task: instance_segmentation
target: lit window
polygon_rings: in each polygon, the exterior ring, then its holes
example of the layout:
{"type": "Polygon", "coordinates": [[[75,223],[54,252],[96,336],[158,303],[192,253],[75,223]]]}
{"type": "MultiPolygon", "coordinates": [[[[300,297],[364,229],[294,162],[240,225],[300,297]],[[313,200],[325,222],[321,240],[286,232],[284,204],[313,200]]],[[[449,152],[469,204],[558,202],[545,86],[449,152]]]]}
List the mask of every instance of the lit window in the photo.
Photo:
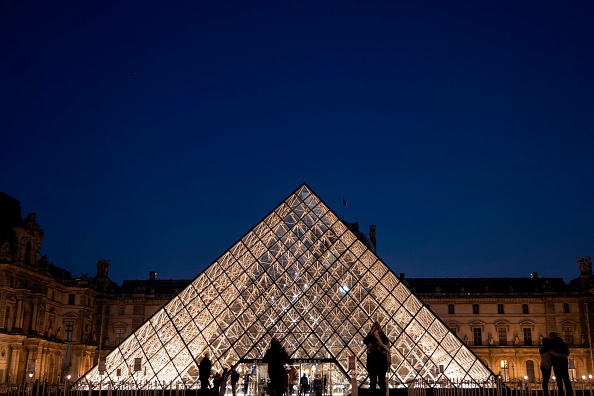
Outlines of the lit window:
{"type": "Polygon", "coordinates": [[[527,360],[526,363],[526,375],[530,381],[534,381],[535,378],[534,361],[530,360],[527,360]]]}
{"type": "Polygon", "coordinates": [[[501,370],[500,373],[501,376],[503,381],[509,381],[509,364],[507,360],[501,360],[500,365],[501,370]]]}
{"type": "Polygon", "coordinates": [[[570,378],[576,378],[577,376],[577,372],[576,368],[575,359],[569,358],[568,361],[568,369],[570,378]]]}

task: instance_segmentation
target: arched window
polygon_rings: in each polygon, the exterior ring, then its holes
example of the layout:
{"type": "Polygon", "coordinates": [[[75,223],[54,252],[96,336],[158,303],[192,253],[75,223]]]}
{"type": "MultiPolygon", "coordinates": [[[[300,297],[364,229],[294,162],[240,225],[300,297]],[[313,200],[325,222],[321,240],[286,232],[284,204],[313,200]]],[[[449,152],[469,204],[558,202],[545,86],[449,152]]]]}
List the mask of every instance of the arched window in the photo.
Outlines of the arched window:
{"type": "Polygon", "coordinates": [[[503,381],[509,381],[509,365],[508,360],[503,359],[500,363],[500,374],[503,381]]]}
{"type": "Polygon", "coordinates": [[[527,360],[526,363],[526,374],[530,382],[535,380],[535,378],[534,361],[530,360],[527,360]]]}

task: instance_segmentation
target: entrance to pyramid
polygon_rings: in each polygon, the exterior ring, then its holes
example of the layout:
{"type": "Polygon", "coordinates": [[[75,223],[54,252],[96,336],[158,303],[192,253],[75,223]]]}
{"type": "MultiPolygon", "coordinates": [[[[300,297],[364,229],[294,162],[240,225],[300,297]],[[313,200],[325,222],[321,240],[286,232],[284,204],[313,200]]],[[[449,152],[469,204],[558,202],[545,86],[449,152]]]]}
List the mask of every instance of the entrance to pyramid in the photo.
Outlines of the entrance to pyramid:
{"type": "MultiPolygon", "coordinates": [[[[343,371],[341,365],[336,364],[335,359],[319,359],[315,360],[303,359],[295,359],[285,366],[286,376],[283,382],[283,396],[307,396],[344,395],[351,393],[351,385],[349,377],[343,371]]],[[[270,380],[268,376],[268,365],[259,359],[244,359],[239,362],[236,369],[240,375],[239,384],[236,389],[239,396],[271,395],[270,380]]]]}
{"type": "Polygon", "coordinates": [[[379,322],[388,340],[391,361],[387,374],[389,388],[432,387],[491,387],[496,376],[407,286],[377,254],[370,240],[341,219],[305,183],[291,194],[218,258],[204,269],[186,288],[173,298],[106,356],[103,365],[94,367],[75,383],[79,389],[116,388],[124,385],[137,388],[166,387],[199,388],[198,364],[207,352],[216,370],[235,366],[240,360],[247,369],[262,373],[259,364],[273,337],[277,338],[295,361],[302,360],[298,368],[299,374],[327,376],[327,388],[331,382],[333,394],[343,394],[351,388],[348,379],[354,378],[357,389],[368,386],[366,345],[362,342],[375,322],[379,322]],[[357,373],[352,375],[347,363],[351,358],[357,373]]]}

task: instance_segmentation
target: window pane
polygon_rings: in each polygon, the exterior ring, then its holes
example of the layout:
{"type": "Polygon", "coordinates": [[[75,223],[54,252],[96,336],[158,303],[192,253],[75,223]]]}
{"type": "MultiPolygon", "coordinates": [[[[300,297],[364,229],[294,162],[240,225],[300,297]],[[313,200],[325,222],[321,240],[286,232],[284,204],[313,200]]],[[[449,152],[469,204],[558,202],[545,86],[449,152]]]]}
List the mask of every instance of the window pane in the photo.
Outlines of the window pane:
{"type": "Polygon", "coordinates": [[[525,328],[523,329],[524,339],[524,344],[527,346],[532,346],[532,340],[531,329],[529,328],[525,328]]]}
{"type": "Polygon", "coordinates": [[[474,345],[477,346],[481,346],[482,344],[482,329],[480,328],[474,328],[473,331],[474,345]]]}
{"type": "Polygon", "coordinates": [[[507,344],[507,335],[506,328],[498,328],[499,345],[502,346],[506,346],[507,344]]]}
{"type": "Polygon", "coordinates": [[[534,363],[532,360],[528,360],[527,362],[526,360],[526,374],[530,381],[534,381],[535,377],[534,367],[534,363]]]}

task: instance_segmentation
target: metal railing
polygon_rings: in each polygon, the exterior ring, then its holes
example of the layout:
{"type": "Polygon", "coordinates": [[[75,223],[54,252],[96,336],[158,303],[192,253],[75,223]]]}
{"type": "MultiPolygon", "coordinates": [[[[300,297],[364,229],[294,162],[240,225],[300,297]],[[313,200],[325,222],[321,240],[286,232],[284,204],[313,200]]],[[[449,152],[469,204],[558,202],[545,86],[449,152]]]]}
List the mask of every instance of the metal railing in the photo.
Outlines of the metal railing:
{"type": "MultiPolygon", "coordinates": [[[[136,388],[133,383],[126,384],[120,383],[120,386],[108,389],[92,386],[84,390],[71,388],[67,383],[30,382],[17,384],[7,383],[0,383],[0,396],[211,396],[211,389],[204,395],[197,389],[191,389],[177,383],[149,388],[136,388]]],[[[541,383],[535,380],[527,380],[523,379],[503,381],[499,378],[479,382],[465,380],[461,381],[443,380],[428,382],[422,379],[408,382],[406,389],[399,389],[409,396],[543,396],[541,383]]],[[[572,380],[573,395],[566,395],[558,390],[556,382],[552,380],[549,385],[549,396],[594,396],[594,380],[590,379],[572,380]]],[[[254,394],[255,389],[251,388],[246,396],[263,396],[254,394]]],[[[243,390],[238,384],[237,396],[244,396],[243,390]]],[[[231,396],[230,388],[224,396],[231,396]]],[[[391,388],[390,394],[397,389],[391,388]]],[[[340,396],[336,394],[327,396],[340,396]]]]}

